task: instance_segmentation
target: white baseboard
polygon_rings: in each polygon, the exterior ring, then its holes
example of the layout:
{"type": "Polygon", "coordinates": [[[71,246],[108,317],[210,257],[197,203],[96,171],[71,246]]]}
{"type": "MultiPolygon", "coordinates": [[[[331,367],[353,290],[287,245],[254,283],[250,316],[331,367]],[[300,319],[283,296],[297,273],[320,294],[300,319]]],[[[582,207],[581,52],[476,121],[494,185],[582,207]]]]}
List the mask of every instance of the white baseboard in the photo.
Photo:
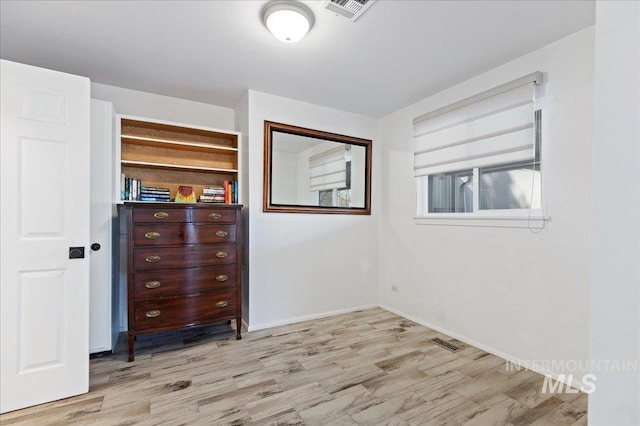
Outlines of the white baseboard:
{"type": "Polygon", "coordinates": [[[517,365],[521,367],[552,378],[552,379],[574,387],[583,385],[581,377],[579,382],[570,383],[565,379],[570,378],[563,373],[540,369],[533,366],[523,364],[522,359],[509,354],[460,334],[428,322],[385,305],[379,305],[379,307],[400,316],[424,326],[456,339],[470,345],[517,365]]]}
{"type": "Polygon", "coordinates": [[[336,315],[348,313],[356,311],[369,309],[378,307],[377,303],[376,304],[367,305],[328,312],[299,317],[292,318],[285,320],[259,324],[253,324],[246,327],[249,332],[266,329],[284,325],[288,325],[300,322],[323,318],[336,315]]]}

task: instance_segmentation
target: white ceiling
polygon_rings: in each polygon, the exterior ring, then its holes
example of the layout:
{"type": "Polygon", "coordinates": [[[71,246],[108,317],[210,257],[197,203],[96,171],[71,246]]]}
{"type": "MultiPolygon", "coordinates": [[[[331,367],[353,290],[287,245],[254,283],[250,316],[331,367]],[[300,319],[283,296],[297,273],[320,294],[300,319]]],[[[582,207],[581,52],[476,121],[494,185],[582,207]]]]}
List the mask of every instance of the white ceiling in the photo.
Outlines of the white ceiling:
{"type": "Polygon", "coordinates": [[[96,82],[234,108],[247,88],[374,117],[380,117],[518,57],[574,32],[594,24],[595,7],[593,1],[407,1],[379,0],[355,23],[319,9],[320,1],[304,1],[315,12],[316,24],[303,40],[295,44],[285,44],[276,40],[261,23],[260,10],[266,1],[12,1],[2,0],[0,4],[0,57],[7,59],[86,76],[96,82]]]}

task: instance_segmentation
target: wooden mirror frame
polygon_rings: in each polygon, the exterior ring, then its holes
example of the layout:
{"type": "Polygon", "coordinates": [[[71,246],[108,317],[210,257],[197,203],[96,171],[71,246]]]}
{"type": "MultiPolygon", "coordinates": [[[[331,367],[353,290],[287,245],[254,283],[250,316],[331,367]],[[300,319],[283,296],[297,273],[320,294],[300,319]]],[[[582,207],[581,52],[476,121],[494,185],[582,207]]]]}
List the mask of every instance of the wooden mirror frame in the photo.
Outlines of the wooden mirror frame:
{"type": "Polygon", "coordinates": [[[371,180],[372,158],[372,140],[365,139],[316,130],[280,123],[264,121],[264,156],[263,203],[263,212],[333,214],[371,215],[371,180]],[[324,140],[365,147],[364,207],[332,207],[307,205],[275,204],[271,202],[272,194],[272,137],[274,131],[324,140]]]}

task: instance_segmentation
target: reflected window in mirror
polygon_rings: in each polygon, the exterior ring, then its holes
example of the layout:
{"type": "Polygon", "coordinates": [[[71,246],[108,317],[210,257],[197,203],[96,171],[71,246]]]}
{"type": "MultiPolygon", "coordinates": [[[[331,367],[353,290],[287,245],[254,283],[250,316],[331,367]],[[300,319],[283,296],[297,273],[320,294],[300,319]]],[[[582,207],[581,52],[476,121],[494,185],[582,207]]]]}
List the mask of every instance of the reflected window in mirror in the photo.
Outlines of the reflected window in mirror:
{"type": "Polygon", "coordinates": [[[265,121],[264,211],[273,212],[362,214],[370,214],[371,141],[364,139],[265,121]]]}

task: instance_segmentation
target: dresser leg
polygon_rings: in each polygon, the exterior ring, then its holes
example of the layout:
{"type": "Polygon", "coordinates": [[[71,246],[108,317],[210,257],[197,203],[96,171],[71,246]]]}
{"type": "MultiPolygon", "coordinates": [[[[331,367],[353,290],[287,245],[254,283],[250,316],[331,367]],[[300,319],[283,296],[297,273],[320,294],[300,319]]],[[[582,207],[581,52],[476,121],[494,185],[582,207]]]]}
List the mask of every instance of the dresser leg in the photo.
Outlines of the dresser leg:
{"type": "Polygon", "coordinates": [[[241,324],[242,326],[241,318],[237,317],[239,318],[236,318],[236,332],[237,330],[236,336],[236,340],[241,340],[241,324]]]}
{"type": "Polygon", "coordinates": [[[134,361],[134,347],[135,335],[131,333],[128,333],[128,362],[130,362],[134,361]]]}

